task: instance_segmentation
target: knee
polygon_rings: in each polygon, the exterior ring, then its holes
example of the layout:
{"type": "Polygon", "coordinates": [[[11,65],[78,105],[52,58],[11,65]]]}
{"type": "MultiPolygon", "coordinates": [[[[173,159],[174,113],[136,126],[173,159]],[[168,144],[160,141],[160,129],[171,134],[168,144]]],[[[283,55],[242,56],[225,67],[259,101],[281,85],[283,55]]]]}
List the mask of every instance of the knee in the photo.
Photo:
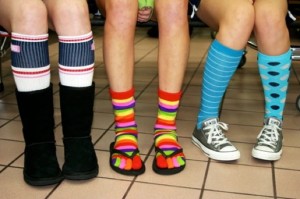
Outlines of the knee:
{"type": "Polygon", "coordinates": [[[38,3],[34,1],[31,1],[21,4],[20,9],[19,7],[18,13],[21,15],[22,19],[27,19],[28,17],[35,18],[43,18],[47,17],[47,11],[45,5],[41,2],[42,3],[38,3]]]}
{"type": "Polygon", "coordinates": [[[129,30],[133,30],[135,28],[137,20],[137,4],[134,4],[130,1],[122,1],[118,2],[114,1],[108,1],[106,5],[106,20],[105,25],[108,26],[112,27],[114,29],[125,31],[129,30]]]}
{"type": "Polygon", "coordinates": [[[170,31],[172,32],[178,30],[182,31],[182,28],[188,26],[187,6],[187,5],[186,1],[180,0],[182,1],[174,1],[174,3],[167,3],[159,5],[155,5],[158,7],[156,9],[157,11],[159,27],[164,29],[164,31],[170,31]]]}
{"type": "Polygon", "coordinates": [[[80,21],[81,19],[89,17],[87,2],[83,0],[79,1],[70,0],[60,1],[62,0],[57,0],[50,3],[47,5],[48,9],[48,13],[51,19],[54,21],[60,19],[58,20],[69,19],[76,20],[80,21]]]}
{"type": "Polygon", "coordinates": [[[286,22],[285,17],[286,19],[286,13],[284,12],[277,11],[268,6],[263,6],[265,7],[260,6],[262,7],[256,8],[255,13],[255,29],[260,32],[264,32],[265,31],[270,32],[275,31],[282,28],[286,27],[286,22]]]}
{"type": "Polygon", "coordinates": [[[47,27],[47,11],[45,6],[42,2],[40,3],[35,3],[30,1],[25,3],[24,3],[20,9],[12,16],[11,23],[13,27],[15,25],[24,27],[25,28],[18,27],[19,30],[26,29],[32,29],[33,32],[36,32],[33,30],[45,30],[47,27]]]}
{"type": "Polygon", "coordinates": [[[226,15],[222,20],[221,18],[220,26],[224,25],[225,26],[230,26],[233,30],[237,31],[241,30],[243,32],[247,32],[250,34],[253,28],[255,19],[255,14],[253,5],[248,2],[242,1],[241,2],[234,5],[232,5],[232,9],[226,13],[226,15]]]}

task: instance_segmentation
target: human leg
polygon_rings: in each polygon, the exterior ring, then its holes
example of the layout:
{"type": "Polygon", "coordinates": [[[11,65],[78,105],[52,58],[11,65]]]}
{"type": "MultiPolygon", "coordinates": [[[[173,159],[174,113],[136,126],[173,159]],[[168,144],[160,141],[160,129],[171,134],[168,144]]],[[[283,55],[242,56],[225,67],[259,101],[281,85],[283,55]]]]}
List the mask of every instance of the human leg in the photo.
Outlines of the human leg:
{"type": "Polygon", "coordinates": [[[52,87],[50,83],[50,67],[48,51],[47,16],[46,8],[42,1],[38,0],[34,0],[23,2],[12,0],[1,0],[0,17],[0,24],[11,33],[11,64],[13,76],[16,84],[16,97],[23,128],[23,134],[25,142],[24,163],[24,168],[23,173],[25,182],[31,185],[38,186],[48,185],[57,183],[62,180],[61,170],[60,170],[56,155],[54,130],[53,103],[53,98],[52,87]]]}
{"type": "Polygon", "coordinates": [[[135,104],[133,82],[134,56],[134,39],[137,16],[138,2],[129,0],[112,0],[105,2],[106,16],[106,21],[104,31],[104,59],[110,86],[110,93],[115,116],[115,140],[110,149],[111,155],[110,164],[113,170],[122,174],[129,175],[138,175],[144,173],[145,168],[138,151],[138,133],[134,115],[134,110],[135,104]]]}
{"type": "Polygon", "coordinates": [[[228,130],[227,125],[219,121],[219,108],[226,90],[233,75],[234,74],[243,54],[244,48],[253,28],[254,20],[254,10],[252,4],[247,0],[230,0],[218,2],[209,0],[202,0],[197,14],[202,20],[214,29],[218,31],[216,38],[212,43],[209,50],[203,74],[201,101],[197,124],[193,134],[193,143],[204,151],[209,157],[213,159],[226,161],[239,159],[240,155],[239,151],[229,142],[222,130],[228,130]]]}
{"type": "Polygon", "coordinates": [[[283,0],[274,2],[269,0],[257,0],[254,5],[255,7],[255,35],[258,47],[258,65],[264,92],[265,100],[265,106],[264,125],[257,138],[257,142],[252,151],[252,155],[256,158],[266,160],[276,160],[280,159],[282,152],[282,140],[283,142],[282,127],[283,115],[288,87],[289,73],[290,75],[291,55],[289,33],[287,28],[285,19],[287,12],[287,2],[283,0]]]}
{"type": "Polygon", "coordinates": [[[85,0],[79,1],[75,1],[69,0],[65,1],[55,0],[45,0],[50,21],[58,35],[59,41],[59,55],[60,99],[64,146],[65,152],[65,162],[63,166],[63,171],[65,178],[72,180],[83,180],[92,178],[97,176],[98,172],[98,166],[96,154],[91,139],[91,128],[93,120],[93,112],[95,85],[93,83],[94,61],[94,42],[90,24],[87,4],[85,0]]]}
{"type": "Polygon", "coordinates": [[[156,153],[153,164],[153,169],[156,173],[166,175],[178,173],[184,169],[185,165],[185,157],[182,151],[182,149],[177,139],[176,126],[176,117],[181,95],[181,88],[189,51],[189,40],[187,14],[187,1],[177,0],[168,1],[164,0],[157,0],[155,3],[155,9],[157,16],[159,31],[159,45],[158,64],[159,70],[158,107],[158,111],[154,134],[155,150],[156,153]]]}
{"type": "MultiPolygon", "coordinates": [[[[138,5],[137,20],[139,22],[146,22],[152,19],[153,14],[154,10],[154,0],[136,0],[138,1],[138,5]]],[[[106,5],[106,0],[96,0],[96,2],[101,14],[104,16],[106,16],[106,12],[107,8],[105,7],[106,5]]]]}

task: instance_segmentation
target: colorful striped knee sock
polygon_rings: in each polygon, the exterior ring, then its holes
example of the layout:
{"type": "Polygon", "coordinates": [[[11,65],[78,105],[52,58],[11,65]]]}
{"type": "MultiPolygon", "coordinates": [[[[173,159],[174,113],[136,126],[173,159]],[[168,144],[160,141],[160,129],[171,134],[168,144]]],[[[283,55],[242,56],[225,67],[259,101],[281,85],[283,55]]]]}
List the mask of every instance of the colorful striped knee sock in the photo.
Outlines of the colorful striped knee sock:
{"type": "Polygon", "coordinates": [[[142,166],[142,162],[139,153],[134,154],[137,149],[138,151],[138,139],[137,141],[138,134],[134,111],[135,104],[134,93],[134,89],[124,92],[117,92],[110,90],[115,117],[115,123],[116,121],[115,130],[115,143],[114,148],[119,151],[120,151],[130,157],[127,157],[119,153],[114,153],[111,160],[114,166],[126,170],[139,170],[142,166]],[[132,155],[135,157],[130,158],[132,155]]]}
{"type": "Polygon", "coordinates": [[[157,167],[164,169],[170,169],[177,168],[181,167],[185,165],[185,157],[183,153],[184,152],[176,153],[182,149],[177,140],[176,125],[176,117],[181,95],[181,92],[177,93],[170,93],[159,90],[158,94],[159,98],[159,108],[156,122],[155,127],[155,132],[154,136],[155,142],[155,147],[159,149],[156,154],[156,161],[157,167]],[[163,155],[169,156],[167,158],[163,155]]]}
{"type": "Polygon", "coordinates": [[[281,55],[277,56],[271,56],[265,55],[261,53],[258,54],[258,60],[259,70],[264,90],[265,100],[265,118],[274,117],[282,121],[283,116],[283,112],[285,104],[288,86],[289,74],[290,74],[291,58],[292,52],[290,50],[285,53],[281,55]]]}

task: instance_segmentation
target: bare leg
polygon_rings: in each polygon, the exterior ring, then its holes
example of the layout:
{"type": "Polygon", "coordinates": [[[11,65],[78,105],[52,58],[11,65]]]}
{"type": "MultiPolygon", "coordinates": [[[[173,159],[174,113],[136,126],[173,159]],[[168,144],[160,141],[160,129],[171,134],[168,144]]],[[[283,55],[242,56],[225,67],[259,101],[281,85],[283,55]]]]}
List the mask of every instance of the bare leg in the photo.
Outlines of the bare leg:
{"type": "Polygon", "coordinates": [[[30,35],[38,35],[47,33],[48,27],[46,17],[46,10],[45,6],[41,0],[32,0],[24,2],[23,1],[7,0],[0,0],[1,7],[0,8],[0,23],[6,30],[10,32],[15,32],[30,35]],[[30,15],[28,12],[30,9],[30,15]]]}
{"type": "Polygon", "coordinates": [[[182,149],[177,140],[176,125],[176,116],[181,96],[182,83],[189,53],[189,38],[187,12],[188,0],[155,0],[155,7],[159,29],[159,52],[158,56],[159,78],[159,89],[158,93],[159,101],[159,109],[157,119],[155,126],[155,144],[156,156],[153,163],[153,170],[159,174],[174,174],[182,171],[185,166],[185,158],[182,149]]]}

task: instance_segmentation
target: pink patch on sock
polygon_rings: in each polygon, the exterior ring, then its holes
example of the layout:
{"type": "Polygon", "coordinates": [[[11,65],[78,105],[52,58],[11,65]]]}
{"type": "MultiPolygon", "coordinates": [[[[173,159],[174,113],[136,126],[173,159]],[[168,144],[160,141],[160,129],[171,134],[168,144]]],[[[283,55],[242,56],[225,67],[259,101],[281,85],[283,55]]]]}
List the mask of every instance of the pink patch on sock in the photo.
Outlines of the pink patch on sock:
{"type": "Polygon", "coordinates": [[[123,158],[121,158],[121,162],[119,167],[120,169],[124,169],[126,165],[126,160],[123,158]]]}
{"type": "Polygon", "coordinates": [[[174,157],[172,158],[174,167],[180,167],[180,165],[177,160],[177,157],[174,157]]]}

